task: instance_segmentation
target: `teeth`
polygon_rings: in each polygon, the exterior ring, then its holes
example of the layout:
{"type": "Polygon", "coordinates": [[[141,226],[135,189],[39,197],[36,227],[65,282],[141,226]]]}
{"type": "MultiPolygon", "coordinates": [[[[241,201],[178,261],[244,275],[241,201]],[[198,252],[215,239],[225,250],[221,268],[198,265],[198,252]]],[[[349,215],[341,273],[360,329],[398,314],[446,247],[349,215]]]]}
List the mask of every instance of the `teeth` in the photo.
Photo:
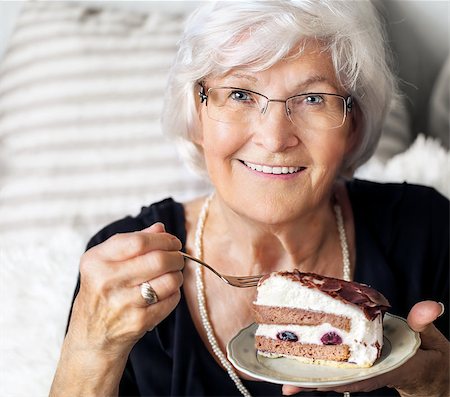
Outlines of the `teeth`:
{"type": "Polygon", "coordinates": [[[277,167],[264,166],[256,164],[251,163],[244,161],[245,165],[253,170],[261,172],[268,174],[291,174],[299,171],[302,167],[288,167],[282,166],[284,167],[275,166],[277,167]]]}

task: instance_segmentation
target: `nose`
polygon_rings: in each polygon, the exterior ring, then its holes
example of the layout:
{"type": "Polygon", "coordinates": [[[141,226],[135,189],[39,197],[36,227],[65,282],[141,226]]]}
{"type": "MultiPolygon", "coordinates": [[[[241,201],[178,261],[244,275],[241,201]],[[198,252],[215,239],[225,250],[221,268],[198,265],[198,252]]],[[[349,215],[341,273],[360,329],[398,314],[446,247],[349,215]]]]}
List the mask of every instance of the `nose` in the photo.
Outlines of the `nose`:
{"type": "Polygon", "coordinates": [[[262,146],[268,151],[272,153],[282,152],[299,144],[299,138],[297,129],[290,120],[286,112],[285,102],[280,100],[271,100],[261,112],[259,120],[253,126],[253,142],[258,145],[262,146]]]}

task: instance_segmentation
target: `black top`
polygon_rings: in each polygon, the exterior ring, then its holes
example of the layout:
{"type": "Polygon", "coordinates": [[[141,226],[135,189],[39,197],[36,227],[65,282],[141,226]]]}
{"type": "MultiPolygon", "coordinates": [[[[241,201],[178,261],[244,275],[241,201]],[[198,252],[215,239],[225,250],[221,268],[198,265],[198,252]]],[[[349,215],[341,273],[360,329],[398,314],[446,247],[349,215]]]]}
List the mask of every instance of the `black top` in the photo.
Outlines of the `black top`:
{"type": "MultiPolygon", "coordinates": [[[[449,201],[431,188],[407,184],[382,184],[352,179],[347,185],[354,216],[356,243],[356,264],[354,280],[370,285],[385,295],[392,306],[389,312],[406,318],[411,307],[419,301],[431,299],[448,304],[449,298],[449,201]]],[[[121,383],[120,396],[236,396],[240,395],[233,382],[211,356],[199,336],[190,316],[185,298],[182,292],[180,302],[174,311],[151,332],[147,333],[132,349],[121,383]]],[[[142,209],[138,217],[127,217],[106,227],[91,239],[88,248],[100,243],[116,233],[142,230],[157,221],[163,222],[168,232],[177,236],[185,245],[186,237],[185,222],[183,206],[170,198],[142,209]]],[[[242,380],[252,396],[270,396],[281,395],[281,386],[265,382],[242,380]]],[[[351,393],[353,395],[399,396],[395,390],[384,388],[368,393],[351,393]]],[[[448,311],[435,322],[436,326],[448,337],[448,326],[449,320],[448,311]]],[[[315,392],[301,392],[305,396],[333,396],[342,394],[315,392]]]]}

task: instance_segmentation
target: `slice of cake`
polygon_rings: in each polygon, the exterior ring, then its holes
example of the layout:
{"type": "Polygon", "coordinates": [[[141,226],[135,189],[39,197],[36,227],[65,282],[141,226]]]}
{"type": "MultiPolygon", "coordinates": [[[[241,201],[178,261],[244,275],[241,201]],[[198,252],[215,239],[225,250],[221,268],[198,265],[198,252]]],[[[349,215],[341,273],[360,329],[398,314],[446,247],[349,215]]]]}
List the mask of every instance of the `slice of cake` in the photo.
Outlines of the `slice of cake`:
{"type": "Polygon", "coordinates": [[[258,325],[255,338],[257,352],[268,357],[284,356],[314,363],[341,366],[370,367],[380,355],[383,342],[383,328],[382,323],[384,313],[390,306],[385,297],[377,291],[367,285],[326,277],[311,273],[302,273],[296,270],[292,272],[274,272],[261,279],[257,288],[257,295],[254,304],[255,320],[258,325]]]}

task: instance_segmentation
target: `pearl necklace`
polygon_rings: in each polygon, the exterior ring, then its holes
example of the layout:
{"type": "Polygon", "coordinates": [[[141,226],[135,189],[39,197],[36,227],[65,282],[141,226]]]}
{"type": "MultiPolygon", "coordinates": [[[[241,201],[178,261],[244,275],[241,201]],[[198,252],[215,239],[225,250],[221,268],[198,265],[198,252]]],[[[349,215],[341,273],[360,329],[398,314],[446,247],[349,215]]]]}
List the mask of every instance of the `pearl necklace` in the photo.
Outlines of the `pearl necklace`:
{"type": "MultiPolygon", "coordinates": [[[[203,274],[203,267],[197,264],[196,269],[196,281],[198,306],[202,323],[207,335],[207,338],[213,351],[235,384],[240,393],[245,397],[251,397],[251,395],[236,373],[233,367],[222,351],[219,346],[212,327],[206,307],[206,298],[204,289],[203,274]]],[[[339,204],[335,204],[334,208],[340,240],[343,260],[343,279],[350,282],[350,263],[348,245],[343,221],[342,212],[339,204]]],[[[210,203],[214,195],[214,191],[206,199],[201,209],[198,220],[195,235],[195,256],[201,260],[203,259],[203,232],[210,203]]],[[[351,396],[346,391],[344,397],[351,396]]]]}

